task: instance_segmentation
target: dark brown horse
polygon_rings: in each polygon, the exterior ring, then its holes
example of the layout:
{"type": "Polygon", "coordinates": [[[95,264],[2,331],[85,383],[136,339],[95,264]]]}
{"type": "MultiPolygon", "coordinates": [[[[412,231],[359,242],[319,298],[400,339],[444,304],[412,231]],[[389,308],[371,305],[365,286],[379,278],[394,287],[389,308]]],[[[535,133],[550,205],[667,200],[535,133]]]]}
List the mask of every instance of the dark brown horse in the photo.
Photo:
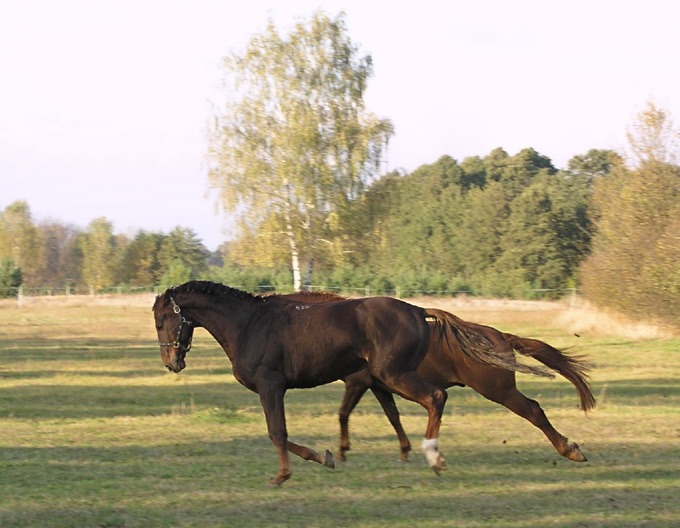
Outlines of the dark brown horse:
{"type": "MultiPolygon", "coordinates": [[[[445,459],[438,451],[437,440],[447,393],[418,376],[417,369],[428,348],[431,332],[426,319],[434,314],[426,310],[392,298],[381,297],[316,304],[305,303],[278,296],[257,296],[216,283],[194,281],[169,289],[157,298],[153,308],[162,359],[167,369],[177,373],[185,368],[185,356],[190,348],[194,328],[203,327],[219,342],[232,362],[234,377],[245,386],[258,394],[265,414],[269,436],[279,452],[279,471],[271,483],[279,485],[292,476],[288,452],[334,468],[333,456],[328,452],[322,454],[288,440],[284,407],[284,394],[288,389],[311,387],[331,382],[365,369],[388,390],[420,404],[428,411],[428,422],[423,445],[428,463],[437,474],[445,468],[445,459]]],[[[447,322],[441,321],[441,328],[447,328],[447,322]]]]}
{"type": "MultiPolygon", "coordinates": [[[[588,365],[580,358],[567,355],[544,342],[501,332],[491,327],[464,321],[446,312],[429,310],[438,319],[430,322],[431,339],[427,353],[418,368],[418,373],[423,379],[444,390],[452,386],[468,386],[488,399],[505,406],[543,431],[559,454],[571,460],[581,462],[587,460],[576,443],[571,443],[554,428],[537,402],[526,397],[516,387],[515,370],[553,377],[549,372],[523,368],[514,361],[514,351],[533,358],[562,375],[574,385],[579,395],[582,409],[586,411],[595,407],[595,400],[587,380],[588,365]],[[444,335],[440,331],[442,321],[448,321],[444,335]]],[[[341,443],[336,458],[345,461],[346,451],[350,450],[348,419],[351,412],[368,389],[374,393],[398,435],[401,449],[400,460],[407,461],[411,446],[402,426],[394,399],[389,391],[365,369],[344,378],[346,385],[344,397],[340,409],[341,443]]],[[[341,297],[334,294],[321,292],[298,292],[287,297],[311,303],[338,301],[341,297]]]]}

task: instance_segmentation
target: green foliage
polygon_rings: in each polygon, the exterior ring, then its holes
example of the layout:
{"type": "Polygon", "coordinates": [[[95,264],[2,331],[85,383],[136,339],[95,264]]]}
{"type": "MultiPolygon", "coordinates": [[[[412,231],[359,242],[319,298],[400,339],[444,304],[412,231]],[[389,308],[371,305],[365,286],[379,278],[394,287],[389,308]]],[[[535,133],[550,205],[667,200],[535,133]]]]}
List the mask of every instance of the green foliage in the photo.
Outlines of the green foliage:
{"type": "Polygon", "coordinates": [[[112,223],[102,217],[94,220],[89,224],[87,230],[79,236],[79,246],[82,253],[82,268],[81,272],[83,281],[92,291],[96,291],[103,287],[113,284],[116,271],[115,248],[112,223]]]}
{"type": "Polygon", "coordinates": [[[622,161],[621,156],[610,150],[590,149],[585,155],[574,156],[568,163],[568,169],[571,173],[585,178],[591,180],[599,176],[603,176],[611,172],[614,167],[622,161]]]}
{"type": "Polygon", "coordinates": [[[42,281],[45,265],[44,244],[39,231],[33,222],[29,206],[25,201],[16,201],[8,206],[0,215],[0,256],[10,257],[18,267],[22,269],[24,281],[28,286],[40,286],[42,281]]]}
{"type": "Polygon", "coordinates": [[[177,286],[189,281],[192,277],[190,268],[180,259],[176,257],[170,264],[166,272],[162,276],[160,282],[161,289],[166,289],[173,286],[177,286]]]}
{"type": "Polygon", "coordinates": [[[233,263],[227,263],[222,267],[210,266],[206,272],[202,274],[201,278],[207,280],[218,282],[254,293],[269,292],[275,291],[285,293],[292,293],[292,272],[284,266],[273,268],[241,267],[233,263]]]}
{"type": "MultiPolygon", "coordinates": [[[[573,287],[578,284],[578,267],[589,250],[592,231],[590,200],[593,184],[603,180],[617,158],[607,151],[592,151],[571,161],[569,171],[554,171],[550,160],[529,148],[512,157],[498,148],[485,157],[470,157],[459,163],[447,155],[410,173],[393,172],[378,180],[352,199],[340,197],[333,211],[328,210],[314,250],[312,286],[332,288],[349,293],[384,293],[406,295],[416,292],[469,291],[474,295],[523,297],[534,295],[528,290],[573,287]]],[[[48,275],[75,284],[87,283],[94,290],[115,285],[130,288],[178,284],[191,279],[206,278],[253,291],[290,291],[294,272],[290,262],[285,212],[272,211],[257,224],[245,222],[241,236],[227,245],[219,267],[206,265],[210,255],[194,231],[178,226],[168,234],[139,231],[132,240],[113,234],[111,224],[104,218],[93,221],[84,233],[57,225],[41,226],[41,233],[54,245],[45,247],[64,273],[51,264],[48,275]]],[[[669,260],[658,259],[648,272],[658,277],[673,267],[669,260]]],[[[298,239],[305,239],[304,229],[298,224],[292,228],[298,239]]],[[[670,230],[662,242],[666,247],[673,241],[670,230]]]]}
{"type": "Polygon", "coordinates": [[[165,273],[177,259],[188,269],[192,277],[196,277],[205,271],[207,267],[206,260],[208,256],[208,251],[203,245],[195,232],[189,228],[183,228],[177,225],[168,235],[163,237],[157,256],[157,260],[159,265],[159,269],[165,273]]]}
{"type": "Polygon", "coordinates": [[[331,271],[322,271],[317,274],[314,286],[322,288],[350,294],[370,294],[393,293],[395,288],[393,282],[386,276],[366,266],[356,267],[348,265],[334,267],[331,271]]]}
{"type": "Polygon", "coordinates": [[[584,175],[556,171],[548,158],[531,149],[525,149],[512,158],[501,149],[497,149],[484,158],[469,158],[460,164],[447,155],[431,165],[423,165],[411,174],[389,176],[369,189],[367,196],[378,195],[380,203],[389,206],[369,208],[366,201],[348,209],[352,213],[341,219],[358,242],[351,246],[343,242],[343,246],[362,256],[353,255],[350,261],[377,274],[387,276],[395,289],[431,291],[458,289],[453,283],[463,284],[477,295],[527,296],[530,289],[560,289],[574,284],[578,268],[587,251],[592,228],[587,214],[591,180],[584,175]]]}
{"type": "Polygon", "coordinates": [[[40,282],[40,286],[61,287],[68,284],[73,285],[79,283],[81,279],[80,271],[82,267],[82,253],[79,247],[78,240],[79,230],[72,226],[65,225],[55,221],[48,221],[38,225],[41,240],[43,241],[46,266],[40,282]]]}
{"type": "Polygon", "coordinates": [[[465,202],[465,212],[458,227],[458,231],[461,242],[457,250],[462,263],[462,272],[478,290],[482,285],[483,279],[488,274],[502,254],[501,238],[510,213],[510,207],[500,182],[493,181],[482,189],[475,189],[467,194],[465,202]]]}
{"type": "Polygon", "coordinates": [[[585,203],[587,196],[583,193],[578,200],[573,199],[576,192],[575,186],[561,175],[550,175],[544,172],[512,202],[510,215],[502,237],[502,256],[497,263],[497,269],[521,270],[521,281],[527,289],[557,289],[565,287],[578,268],[588,244],[588,223],[585,214],[585,203]]]}
{"type": "Polygon", "coordinates": [[[132,286],[145,286],[158,284],[160,278],[162,274],[162,268],[159,259],[161,246],[165,237],[158,233],[152,233],[143,231],[139,231],[134,238],[126,248],[121,259],[121,281],[132,286]]]}
{"type": "Polygon", "coordinates": [[[18,292],[18,288],[23,282],[22,274],[21,270],[17,267],[12,259],[8,257],[2,257],[0,260],[0,298],[16,297],[18,292]]]}

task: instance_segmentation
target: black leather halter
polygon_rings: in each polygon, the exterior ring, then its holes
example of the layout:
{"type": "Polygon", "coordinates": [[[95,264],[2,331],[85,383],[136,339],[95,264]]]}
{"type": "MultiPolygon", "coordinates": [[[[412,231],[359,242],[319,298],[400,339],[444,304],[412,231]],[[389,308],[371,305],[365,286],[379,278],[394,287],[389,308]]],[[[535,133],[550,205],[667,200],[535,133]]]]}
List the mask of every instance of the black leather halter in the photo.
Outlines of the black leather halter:
{"type": "MultiPolygon", "coordinates": [[[[180,338],[182,330],[183,325],[185,324],[188,326],[193,326],[193,322],[185,318],[181,313],[181,309],[175,301],[173,297],[169,296],[170,300],[173,306],[173,312],[178,315],[179,320],[179,324],[177,332],[177,339],[173,342],[158,342],[162,346],[173,347],[178,349],[181,347],[180,338]]],[[[185,347],[185,352],[188,352],[191,348],[192,344],[193,334],[189,339],[188,343],[185,347]]]]}

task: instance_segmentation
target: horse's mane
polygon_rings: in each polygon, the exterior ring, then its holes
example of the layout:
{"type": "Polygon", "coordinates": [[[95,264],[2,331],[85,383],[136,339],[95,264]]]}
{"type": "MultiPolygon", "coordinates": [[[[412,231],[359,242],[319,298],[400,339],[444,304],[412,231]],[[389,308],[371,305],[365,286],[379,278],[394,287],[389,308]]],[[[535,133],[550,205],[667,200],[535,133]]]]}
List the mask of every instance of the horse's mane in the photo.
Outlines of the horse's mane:
{"type": "Polygon", "coordinates": [[[281,298],[285,299],[311,303],[322,303],[346,300],[347,298],[337,294],[329,292],[323,292],[301,291],[290,294],[280,294],[254,295],[248,292],[227,286],[223,284],[209,281],[203,281],[193,280],[185,283],[181,285],[168,288],[163,294],[158,295],[154,304],[153,310],[162,303],[167,301],[169,297],[184,293],[197,292],[203,293],[217,297],[227,297],[245,300],[258,301],[263,301],[273,298],[281,298]]]}
{"type": "Polygon", "coordinates": [[[310,303],[321,303],[342,301],[348,298],[331,292],[319,291],[316,292],[304,290],[290,294],[272,294],[267,297],[282,297],[293,300],[310,303]]]}
{"type": "Polygon", "coordinates": [[[265,297],[254,295],[248,292],[227,286],[223,284],[209,281],[203,281],[193,280],[185,283],[181,285],[168,288],[165,292],[157,297],[153,309],[155,310],[158,305],[166,300],[171,296],[174,296],[179,294],[195,292],[202,293],[217,297],[229,297],[243,300],[262,301],[265,297]]]}

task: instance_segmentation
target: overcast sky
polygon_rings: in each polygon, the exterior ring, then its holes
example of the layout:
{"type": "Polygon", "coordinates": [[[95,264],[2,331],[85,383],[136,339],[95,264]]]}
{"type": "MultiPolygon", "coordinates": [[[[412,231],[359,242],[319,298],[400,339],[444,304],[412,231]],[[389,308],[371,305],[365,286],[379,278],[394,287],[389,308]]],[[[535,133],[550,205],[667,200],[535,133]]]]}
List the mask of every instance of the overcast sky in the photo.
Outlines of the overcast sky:
{"type": "Polygon", "coordinates": [[[597,1],[453,0],[406,2],[385,1],[133,0],[0,0],[0,211],[19,198],[28,201],[36,221],[51,219],[83,227],[101,215],[113,222],[115,231],[133,236],[138,229],[168,232],[177,225],[193,228],[210,250],[232,235],[231,224],[215,207],[215,197],[209,194],[205,167],[206,131],[211,102],[220,98],[221,58],[230,50],[242,50],[252,35],[263,30],[269,17],[283,32],[299,17],[308,18],[318,7],[333,15],[344,9],[351,39],[374,58],[374,71],[366,98],[368,109],[393,121],[396,132],[388,152],[385,168],[412,170],[447,154],[460,161],[471,154],[483,156],[499,146],[512,155],[531,146],[562,169],[571,157],[595,148],[624,148],[626,126],[649,99],[668,110],[680,121],[680,30],[680,3],[668,1],[597,1]]]}

